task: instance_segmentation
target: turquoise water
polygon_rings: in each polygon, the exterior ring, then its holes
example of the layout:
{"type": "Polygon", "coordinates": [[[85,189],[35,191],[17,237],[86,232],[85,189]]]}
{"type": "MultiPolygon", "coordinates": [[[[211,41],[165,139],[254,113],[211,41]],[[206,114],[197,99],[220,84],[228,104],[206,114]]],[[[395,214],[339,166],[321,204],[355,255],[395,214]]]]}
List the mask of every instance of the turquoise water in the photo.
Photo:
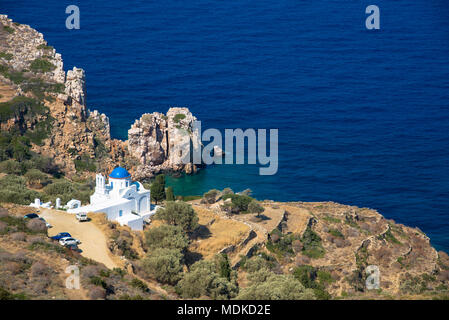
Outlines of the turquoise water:
{"type": "Polygon", "coordinates": [[[99,0],[80,3],[81,30],[65,30],[65,8],[70,1],[33,1],[1,0],[0,10],[20,22],[29,24],[45,34],[46,39],[63,55],[66,68],[83,67],[87,73],[87,102],[89,107],[109,114],[114,137],[125,138],[129,126],[144,112],[166,112],[169,106],[188,106],[207,128],[279,128],[279,172],[273,176],[258,176],[258,166],[215,166],[202,171],[198,175],[169,180],[178,194],[200,194],[212,188],[230,187],[237,191],[250,188],[258,199],[318,201],[334,201],[377,209],[387,217],[408,225],[419,227],[429,235],[437,248],[449,251],[449,10],[445,1],[416,0],[376,1],[381,10],[381,31],[365,30],[365,9],[372,1],[328,0],[324,1],[262,0],[219,1],[203,0],[181,1],[135,1],[99,0]]]}

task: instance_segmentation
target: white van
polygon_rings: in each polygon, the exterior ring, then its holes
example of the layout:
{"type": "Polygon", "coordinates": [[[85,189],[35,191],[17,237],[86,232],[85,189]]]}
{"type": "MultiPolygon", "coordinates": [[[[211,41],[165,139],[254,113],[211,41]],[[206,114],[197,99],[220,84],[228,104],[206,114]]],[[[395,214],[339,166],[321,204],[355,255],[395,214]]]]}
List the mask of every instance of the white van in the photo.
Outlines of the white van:
{"type": "Polygon", "coordinates": [[[87,213],[81,212],[82,213],[77,213],[76,215],[76,219],[80,222],[84,221],[88,221],[87,213]]]}

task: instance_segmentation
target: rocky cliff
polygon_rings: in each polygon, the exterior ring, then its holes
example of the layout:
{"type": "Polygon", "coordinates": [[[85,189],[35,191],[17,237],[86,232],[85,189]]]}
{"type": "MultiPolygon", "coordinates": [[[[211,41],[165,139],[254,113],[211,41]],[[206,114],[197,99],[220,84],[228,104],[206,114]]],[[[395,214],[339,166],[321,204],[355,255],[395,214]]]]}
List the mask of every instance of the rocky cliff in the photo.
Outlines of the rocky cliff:
{"type": "Polygon", "coordinates": [[[131,155],[139,160],[139,165],[136,171],[138,175],[144,177],[152,174],[152,172],[157,172],[169,170],[179,171],[183,170],[187,173],[196,173],[197,167],[190,162],[183,164],[188,161],[182,161],[186,151],[198,147],[200,142],[199,137],[194,133],[193,126],[196,119],[187,108],[170,108],[166,115],[160,113],[144,114],[140,119],[135,121],[128,133],[128,149],[131,155]]]}
{"type": "Polygon", "coordinates": [[[159,113],[145,114],[133,124],[129,132],[129,140],[123,141],[111,138],[109,120],[105,114],[89,110],[86,103],[85,78],[84,70],[76,67],[64,73],[62,56],[45,41],[43,35],[30,27],[16,23],[4,15],[0,15],[0,93],[0,103],[10,103],[12,112],[1,121],[2,130],[10,131],[19,127],[23,128],[22,135],[27,130],[36,131],[45,124],[46,137],[37,143],[32,140],[32,150],[47,157],[52,158],[64,173],[70,176],[81,172],[108,171],[119,164],[127,166],[135,177],[140,179],[151,177],[156,173],[167,171],[184,171],[192,174],[197,168],[192,163],[181,164],[179,150],[183,150],[188,145],[198,145],[199,141],[193,134],[192,128],[195,118],[187,108],[171,108],[166,115],[159,113]],[[20,109],[18,97],[29,97],[45,107],[37,114],[29,105],[20,109]]]}

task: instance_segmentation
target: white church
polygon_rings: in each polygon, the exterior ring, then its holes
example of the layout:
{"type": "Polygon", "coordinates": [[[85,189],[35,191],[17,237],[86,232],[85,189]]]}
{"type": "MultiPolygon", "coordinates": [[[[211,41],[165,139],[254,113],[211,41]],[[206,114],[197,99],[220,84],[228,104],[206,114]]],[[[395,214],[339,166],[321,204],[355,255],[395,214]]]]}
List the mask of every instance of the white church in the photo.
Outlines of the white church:
{"type": "Polygon", "coordinates": [[[106,213],[108,220],[118,221],[121,225],[127,225],[133,230],[143,230],[143,225],[144,221],[149,222],[151,216],[156,212],[156,207],[151,211],[150,198],[150,190],[145,189],[141,183],[136,181],[131,181],[131,176],[127,170],[121,167],[117,167],[110,173],[108,184],[106,184],[105,177],[101,174],[96,174],[96,185],[95,192],[90,197],[90,205],[83,206],[67,210],[68,213],[101,212],[106,213]]]}

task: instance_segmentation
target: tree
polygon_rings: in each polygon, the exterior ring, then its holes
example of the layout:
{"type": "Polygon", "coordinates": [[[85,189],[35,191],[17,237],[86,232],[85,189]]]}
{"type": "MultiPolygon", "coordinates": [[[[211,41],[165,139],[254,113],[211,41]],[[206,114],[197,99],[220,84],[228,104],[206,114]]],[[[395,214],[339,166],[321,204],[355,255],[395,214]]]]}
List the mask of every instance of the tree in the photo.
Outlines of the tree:
{"type": "Polygon", "coordinates": [[[181,251],[181,252],[185,250],[189,244],[189,240],[188,238],[180,226],[166,225],[161,225],[161,226],[149,229],[145,234],[146,243],[148,247],[152,250],[158,248],[177,249],[181,251]]]}
{"type": "Polygon", "coordinates": [[[181,278],[182,274],[183,265],[182,264],[183,256],[181,252],[176,249],[159,248],[150,252],[144,260],[143,265],[145,271],[159,281],[163,283],[174,284],[181,278]]]}
{"type": "Polygon", "coordinates": [[[21,175],[23,172],[23,167],[21,163],[11,159],[0,163],[0,171],[8,174],[12,174],[21,175]]]}
{"type": "Polygon", "coordinates": [[[175,201],[175,197],[173,189],[171,186],[169,186],[166,191],[166,200],[169,201],[175,201]]]}
{"type": "Polygon", "coordinates": [[[257,217],[259,217],[261,213],[265,210],[263,206],[260,205],[258,201],[254,200],[253,200],[249,203],[248,208],[248,212],[252,213],[256,213],[257,215],[257,217]]]}
{"type": "Polygon", "coordinates": [[[279,275],[271,272],[267,273],[267,270],[263,270],[264,276],[262,277],[254,277],[249,287],[242,289],[237,299],[248,300],[308,300],[316,298],[312,289],[307,289],[296,279],[291,275],[279,275]]]}
{"type": "Polygon", "coordinates": [[[202,296],[208,296],[214,299],[229,299],[236,296],[237,290],[237,286],[226,278],[217,273],[217,268],[219,268],[214,261],[206,260],[201,260],[192,265],[189,272],[185,274],[182,280],[180,280],[177,286],[177,290],[180,294],[182,296],[186,298],[198,298],[202,296]]]}
{"type": "Polygon", "coordinates": [[[230,264],[227,254],[223,253],[220,253],[215,256],[215,261],[220,277],[226,278],[227,280],[231,280],[231,274],[232,270],[230,264]]]}
{"type": "Polygon", "coordinates": [[[219,191],[215,189],[213,189],[207,192],[203,195],[203,198],[207,205],[208,204],[212,204],[216,202],[217,195],[219,194],[219,191]]]}
{"type": "Polygon", "coordinates": [[[234,194],[233,190],[230,188],[224,188],[221,193],[222,194],[222,198],[223,197],[227,196],[228,197],[233,194],[234,194]]]}
{"type": "Polygon", "coordinates": [[[249,203],[254,199],[246,195],[240,195],[234,194],[236,195],[232,195],[231,200],[232,198],[232,203],[237,206],[240,212],[245,212],[249,209],[248,208],[249,203]]]}
{"type": "Polygon", "coordinates": [[[12,154],[15,159],[20,162],[25,160],[31,158],[30,148],[30,144],[28,139],[24,137],[17,137],[12,140],[11,144],[12,150],[12,154]]]}
{"type": "Polygon", "coordinates": [[[47,183],[50,181],[47,175],[40,171],[36,169],[29,169],[25,175],[25,177],[29,186],[33,186],[42,187],[42,185],[47,183]]]}
{"type": "Polygon", "coordinates": [[[239,210],[237,206],[231,202],[226,202],[222,205],[221,206],[221,210],[222,210],[227,214],[225,215],[230,216],[234,214],[238,214],[239,212],[239,210]]]}
{"type": "Polygon", "coordinates": [[[184,202],[179,202],[167,201],[165,208],[159,208],[154,217],[155,219],[159,219],[164,221],[168,224],[176,226],[180,226],[185,232],[191,232],[198,227],[198,217],[196,213],[193,209],[191,205],[184,202]]]}
{"type": "Polygon", "coordinates": [[[255,256],[250,259],[248,259],[244,265],[244,270],[249,273],[252,273],[262,269],[268,269],[271,267],[270,266],[267,260],[259,256],[255,256]]]}
{"type": "Polygon", "coordinates": [[[166,198],[165,191],[165,176],[161,174],[161,175],[156,176],[156,177],[155,181],[151,184],[150,191],[152,200],[154,200],[156,204],[166,198]]]}

